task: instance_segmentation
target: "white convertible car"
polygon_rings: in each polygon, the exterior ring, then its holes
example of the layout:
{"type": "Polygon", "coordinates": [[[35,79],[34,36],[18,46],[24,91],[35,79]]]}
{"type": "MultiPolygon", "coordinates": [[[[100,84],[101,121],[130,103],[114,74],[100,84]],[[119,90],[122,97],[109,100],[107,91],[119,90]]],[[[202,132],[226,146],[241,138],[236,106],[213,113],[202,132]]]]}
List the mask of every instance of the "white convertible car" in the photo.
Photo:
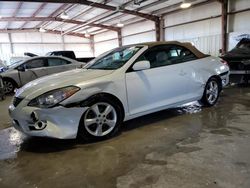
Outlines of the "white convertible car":
{"type": "Polygon", "coordinates": [[[189,102],[198,100],[207,106],[213,106],[217,101],[222,87],[228,83],[229,69],[226,63],[219,58],[206,55],[200,52],[190,44],[186,43],[172,42],[156,42],[131,45],[117,48],[102,55],[91,62],[85,68],[57,74],[38,79],[27,84],[18,90],[15,95],[13,102],[9,108],[9,112],[12,119],[14,127],[27,135],[68,139],[79,137],[83,139],[104,139],[113,136],[119,129],[123,121],[141,116],[161,110],[178,106],[189,102]]]}

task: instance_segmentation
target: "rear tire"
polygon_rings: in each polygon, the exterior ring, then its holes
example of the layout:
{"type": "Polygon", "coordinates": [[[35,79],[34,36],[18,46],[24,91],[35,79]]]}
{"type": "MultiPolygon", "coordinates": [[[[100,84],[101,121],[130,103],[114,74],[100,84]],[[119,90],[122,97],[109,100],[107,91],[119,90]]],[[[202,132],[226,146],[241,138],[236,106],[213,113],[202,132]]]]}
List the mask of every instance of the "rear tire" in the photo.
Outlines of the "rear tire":
{"type": "Polygon", "coordinates": [[[203,96],[200,102],[205,106],[210,107],[215,105],[218,100],[221,89],[220,90],[220,85],[217,79],[213,77],[211,78],[207,81],[203,95],[203,96]]]}
{"type": "Polygon", "coordinates": [[[95,141],[105,140],[110,138],[114,136],[119,132],[122,122],[122,112],[121,107],[108,97],[104,96],[98,96],[100,97],[96,97],[94,100],[90,100],[87,104],[83,105],[90,108],[82,115],[79,126],[78,131],[78,138],[84,141],[90,142],[95,141]]]}

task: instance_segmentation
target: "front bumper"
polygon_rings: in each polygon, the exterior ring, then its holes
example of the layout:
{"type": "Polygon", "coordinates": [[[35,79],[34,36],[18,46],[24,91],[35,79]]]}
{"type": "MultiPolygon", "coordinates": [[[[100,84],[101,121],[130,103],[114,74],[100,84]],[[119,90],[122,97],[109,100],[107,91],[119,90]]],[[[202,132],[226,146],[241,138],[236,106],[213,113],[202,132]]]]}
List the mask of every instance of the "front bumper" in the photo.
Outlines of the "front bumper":
{"type": "Polygon", "coordinates": [[[78,107],[66,108],[62,106],[47,109],[43,109],[32,107],[27,106],[27,101],[23,100],[16,108],[12,104],[9,108],[9,114],[13,121],[13,126],[18,130],[29,136],[47,137],[63,139],[69,139],[76,138],[79,124],[82,114],[89,108],[85,107],[84,108],[78,107]],[[31,114],[36,114],[36,120],[32,118],[31,114]]]}

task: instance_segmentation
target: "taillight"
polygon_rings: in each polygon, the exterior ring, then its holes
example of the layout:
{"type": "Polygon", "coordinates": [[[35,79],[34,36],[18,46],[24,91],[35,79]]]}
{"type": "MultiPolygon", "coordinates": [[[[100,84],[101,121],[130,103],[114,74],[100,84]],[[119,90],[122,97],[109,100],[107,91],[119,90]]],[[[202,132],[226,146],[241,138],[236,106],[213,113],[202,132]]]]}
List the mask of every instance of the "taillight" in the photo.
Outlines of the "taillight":
{"type": "Polygon", "coordinates": [[[228,66],[228,62],[222,59],[221,58],[221,63],[223,63],[223,64],[228,66]]]}

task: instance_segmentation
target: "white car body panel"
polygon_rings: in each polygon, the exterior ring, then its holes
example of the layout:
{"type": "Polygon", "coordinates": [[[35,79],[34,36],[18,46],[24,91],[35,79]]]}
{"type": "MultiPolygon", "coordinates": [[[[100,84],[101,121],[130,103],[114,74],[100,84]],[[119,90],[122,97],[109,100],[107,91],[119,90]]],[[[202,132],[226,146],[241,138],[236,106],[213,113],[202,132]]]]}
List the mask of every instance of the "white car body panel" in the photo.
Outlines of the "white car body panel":
{"type": "Polygon", "coordinates": [[[128,69],[141,54],[148,49],[148,46],[144,46],[123,66],[116,70],[100,70],[84,69],[74,70],[56,74],[38,79],[27,84],[17,91],[15,97],[24,98],[16,108],[12,104],[9,109],[11,118],[19,121],[19,126],[24,133],[33,136],[46,136],[58,138],[76,138],[77,132],[81,116],[88,108],[77,106],[68,108],[64,107],[69,104],[73,104],[78,102],[83,101],[96,94],[103,93],[107,93],[112,95],[119,99],[123,106],[124,112],[124,121],[164,109],[178,106],[190,102],[201,99],[206,83],[211,76],[218,76],[223,73],[226,74],[220,77],[223,81],[223,86],[229,83],[229,70],[228,66],[221,63],[219,58],[210,56],[192,61],[166,66],[139,71],[127,72],[128,69]],[[55,89],[61,88],[68,86],[77,86],[82,89],[61,103],[59,107],[48,109],[37,109],[27,106],[28,102],[42,94],[55,89]],[[27,123],[30,119],[30,113],[36,111],[39,117],[48,121],[48,125],[45,130],[37,131],[28,131],[23,127],[27,127],[27,123]],[[67,119],[63,116],[67,113],[67,119]]]}

